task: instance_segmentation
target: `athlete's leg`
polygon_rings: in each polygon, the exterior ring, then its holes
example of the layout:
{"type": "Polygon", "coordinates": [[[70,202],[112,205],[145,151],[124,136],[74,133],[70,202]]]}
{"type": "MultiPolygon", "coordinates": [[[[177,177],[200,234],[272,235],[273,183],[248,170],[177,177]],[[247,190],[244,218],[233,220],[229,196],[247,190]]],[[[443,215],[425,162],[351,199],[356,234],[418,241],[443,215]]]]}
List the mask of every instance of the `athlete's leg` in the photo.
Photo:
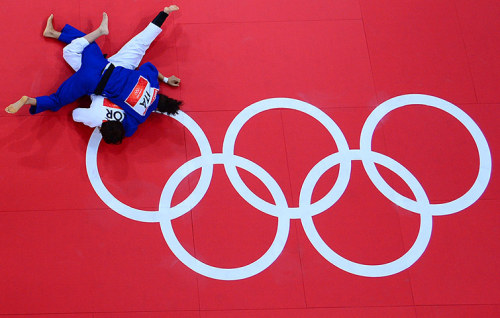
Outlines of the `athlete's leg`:
{"type": "Polygon", "coordinates": [[[89,81],[87,74],[82,72],[77,72],[60,85],[56,93],[46,96],[36,97],[36,103],[31,104],[30,111],[31,114],[36,114],[48,110],[57,111],[64,106],[69,104],[86,95],[90,94],[95,87],[90,87],[96,85],[92,79],[89,81]]]}
{"type": "Polygon", "coordinates": [[[150,23],[143,31],[138,34],[128,42],[115,54],[108,59],[112,63],[116,66],[121,66],[128,69],[135,69],[137,68],[150,45],[153,41],[162,31],[162,29],[155,25],[150,23]]]}
{"type": "Polygon", "coordinates": [[[53,25],[53,19],[54,17],[52,13],[48,18],[46,27],[43,33],[43,36],[49,38],[53,38],[61,41],[67,44],[71,43],[75,39],[80,37],[84,37],[86,34],[70,25],[66,24],[61,31],[56,30],[53,25]]]}
{"type": "MultiPolygon", "coordinates": [[[[83,36],[75,39],[69,44],[63,48],[63,57],[66,62],[72,67],[74,71],[78,71],[82,65],[82,53],[89,44],[87,40],[83,36]]],[[[98,44],[93,43],[96,45],[98,44]]]]}
{"type": "Polygon", "coordinates": [[[62,33],[54,29],[53,24],[53,14],[51,14],[48,19],[47,22],[46,27],[43,33],[43,36],[46,37],[50,38],[59,39],[59,37],[61,34],[62,33]]]}
{"type": "Polygon", "coordinates": [[[66,46],[63,50],[63,57],[72,68],[77,72],[82,66],[82,64],[99,61],[99,67],[103,68],[102,64],[108,64],[102,53],[98,45],[93,41],[102,35],[108,34],[108,19],[106,13],[103,13],[103,19],[101,25],[94,31],[86,35],[84,33],[69,25],[66,25],[59,37],[60,41],[67,41],[71,40],[71,43],[66,46]],[[79,35],[81,37],[74,38],[79,35]]]}
{"type": "Polygon", "coordinates": [[[109,61],[113,63],[116,66],[121,66],[128,69],[136,69],[151,44],[162,31],[161,27],[171,11],[175,11],[180,8],[174,5],[164,8],[143,31],[138,34],[123,46],[116,54],[109,58],[109,61]]]}
{"type": "Polygon", "coordinates": [[[78,38],[83,37],[87,34],[83,32],[68,24],[66,24],[61,31],[61,33],[58,39],[58,40],[63,42],[67,44],[69,44],[74,40],[78,38]]]}
{"type": "MultiPolygon", "coordinates": [[[[97,29],[90,33],[81,37],[74,39],[63,50],[63,57],[74,70],[77,71],[81,68],[83,64],[99,61],[99,66],[97,66],[102,68],[105,66],[100,66],[102,64],[108,64],[102,53],[98,45],[94,41],[100,36],[108,34],[108,18],[106,13],[103,13],[103,19],[100,26],[97,29]]],[[[76,34],[81,32],[70,26],[66,26],[72,35],[76,34]]],[[[62,39],[64,33],[58,38],[62,39]]]]}
{"type": "Polygon", "coordinates": [[[106,13],[103,13],[103,17],[102,21],[100,25],[97,29],[86,35],[84,37],[89,43],[93,43],[98,38],[103,35],[107,35],[109,34],[108,25],[108,17],[106,13]]]}
{"type": "Polygon", "coordinates": [[[24,105],[36,105],[36,99],[28,97],[29,96],[23,96],[21,99],[14,103],[6,107],[5,110],[8,113],[13,114],[20,110],[24,105]]]}
{"type": "MultiPolygon", "coordinates": [[[[35,114],[47,110],[57,111],[63,106],[72,103],[77,99],[92,92],[89,88],[89,83],[85,80],[87,77],[85,73],[76,73],[66,80],[59,88],[57,92],[49,96],[45,96],[34,98],[24,96],[16,102],[6,107],[5,111],[12,114],[17,112],[25,105],[31,105],[30,113],[35,114]]],[[[66,43],[71,42],[63,51],[67,62],[77,71],[81,67],[82,51],[89,46],[89,40],[94,41],[97,37],[108,33],[107,28],[107,17],[104,12],[102,22],[98,29],[93,32],[92,36],[88,37],[82,32],[68,25],[60,32],[54,29],[53,24],[53,14],[49,16],[43,35],[50,38],[58,39],[66,43]]],[[[95,44],[96,48],[94,49],[100,58],[105,60],[98,46],[95,44]]],[[[97,64],[103,64],[103,62],[98,60],[97,64]]]]}
{"type": "MultiPolygon", "coordinates": [[[[87,36],[86,34],[70,25],[66,24],[60,32],[56,30],[53,25],[53,14],[51,14],[47,20],[47,24],[43,34],[45,37],[57,39],[68,44],[63,50],[63,57],[68,64],[76,71],[80,70],[82,63],[82,51],[90,44],[88,40],[95,41],[95,39],[101,35],[108,34],[107,21],[108,20],[107,15],[103,12],[103,19],[100,26],[93,32],[87,36]]],[[[92,51],[98,52],[95,47],[92,51]]],[[[92,44],[96,46],[98,44],[92,44]]]]}

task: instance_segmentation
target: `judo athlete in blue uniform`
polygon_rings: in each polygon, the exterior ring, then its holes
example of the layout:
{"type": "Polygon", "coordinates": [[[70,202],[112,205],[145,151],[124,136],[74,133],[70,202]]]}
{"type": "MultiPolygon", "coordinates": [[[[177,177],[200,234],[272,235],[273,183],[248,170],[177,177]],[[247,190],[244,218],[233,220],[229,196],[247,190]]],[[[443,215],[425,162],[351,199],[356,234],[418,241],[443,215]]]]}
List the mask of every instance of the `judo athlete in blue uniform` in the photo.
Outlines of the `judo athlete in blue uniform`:
{"type": "MultiPolygon", "coordinates": [[[[151,44],[162,31],[161,26],[164,21],[165,14],[159,13],[157,17],[143,29],[140,33],[135,36],[122,47],[120,51],[107,59],[116,66],[120,66],[129,69],[136,69],[151,44]]],[[[102,96],[92,94],[91,97],[92,102],[89,108],[77,108],[73,110],[73,120],[84,124],[91,127],[101,127],[103,122],[114,121],[118,121],[122,122],[126,117],[124,110],[107,99],[102,96]]],[[[66,46],[63,51],[63,56],[66,62],[76,71],[80,70],[82,63],[82,52],[84,48],[78,41],[72,41],[71,44],[66,46]]],[[[160,99],[157,110],[159,112],[166,112],[170,114],[177,110],[179,102],[160,94],[160,99]]],[[[43,34],[48,37],[59,39],[61,34],[55,30],[52,23],[53,15],[48,18],[46,29],[43,34]]],[[[74,28],[67,26],[63,29],[65,36],[62,38],[68,41],[67,37],[71,35],[76,39],[81,36],[82,33],[78,31],[74,32],[74,28]]],[[[172,86],[179,86],[180,79],[172,75],[163,79],[164,82],[172,86]]],[[[166,10],[174,10],[178,8],[177,6],[171,6],[166,10]]],[[[116,123],[105,123],[104,130],[109,126],[116,123]]]]}
{"type": "MultiPolygon", "coordinates": [[[[58,39],[68,44],[64,51],[66,60],[77,72],[62,84],[56,93],[49,96],[43,96],[35,98],[24,96],[17,102],[6,108],[7,113],[15,113],[25,104],[31,105],[30,113],[35,114],[48,110],[55,111],[83,96],[92,94],[105,96],[117,107],[123,109],[125,116],[122,123],[118,121],[108,121],[102,124],[101,131],[104,140],[109,143],[120,143],[124,136],[131,136],[136,130],[139,124],[143,123],[150,114],[157,109],[161,112],[176,113],[181,103],[158,93],[159,89],[159,79],[173,86],[179,86],[179,79],[174,76],[166,78],[150,63],[145,64],[136,70],[126,69],[136,67],[147,48],[142,48],[140,53],[133,52],[133,45],[127,42],[128,50],[122,50],[108,60],[103,55],[98,45],[94,42],[98,37],[108,34],[108,22],[107,16],[104,12],[102,22],[98,29],[86,35],[67,24],[60,33],[52,28],[52,16],[49,18],[44,36],[58,39]],[[115,66],[111,61],[115,61],[120,66],[115,66]]],[[[173,5],[166,8],[151,22],[159,28],[170,12],[178,10],[177,6],[173,5]]]]}

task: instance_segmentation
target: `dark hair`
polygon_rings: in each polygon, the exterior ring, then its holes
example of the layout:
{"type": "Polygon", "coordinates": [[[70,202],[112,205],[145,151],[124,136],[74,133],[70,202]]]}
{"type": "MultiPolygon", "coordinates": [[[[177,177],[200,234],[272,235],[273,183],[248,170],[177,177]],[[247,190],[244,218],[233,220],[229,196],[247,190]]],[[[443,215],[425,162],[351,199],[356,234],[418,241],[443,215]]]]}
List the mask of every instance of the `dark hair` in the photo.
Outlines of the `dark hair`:
{"type": "Polygon", "coordinates": [[[157,111],[161,112],[162,113],[166,113],[169,115],[176,115],[178,112],[183,102],[170,98],[165,95],[161,94],[158,94],[159,98],[157,109],[157,111]]]}
{"type": "Polygon", "coordinates": [[[105,142],[109,144],[121,144],[122,141],[125,136],[125,130],[122,123],[118,121],[105,121],[101,126],[100,131],[105,142]]]}

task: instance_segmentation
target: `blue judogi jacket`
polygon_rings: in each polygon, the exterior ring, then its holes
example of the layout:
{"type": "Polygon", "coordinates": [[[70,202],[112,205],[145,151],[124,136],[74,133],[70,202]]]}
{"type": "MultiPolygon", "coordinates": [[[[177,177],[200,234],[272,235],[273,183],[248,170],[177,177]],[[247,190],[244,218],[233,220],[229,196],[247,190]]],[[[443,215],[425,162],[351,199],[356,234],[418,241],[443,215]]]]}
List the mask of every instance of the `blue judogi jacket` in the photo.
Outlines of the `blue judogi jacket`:
{"type": "Polygon", "coordinates": [[[139,124],[143,123],[158,106],[158,94],[159,90],[158,71],[154,65],[148,62],[144,64],[139,68],[135,70],[131,70],[120,67],[116,67],[113,71],[105,87],[102,95],[109,99],[109,100],[123,109],[125,113],[125,118],[122,123],[125,129],[125,136],[130,137],[137,129],[139,124]]]}
{"type": "MultiPolygon", "coordinates": [[[[136,70],[132,70],[117,66],[113,71],[105,87],[102,95],[123,109],[125,113],[125,118],[122,123],[125,129],[125,136],[130,137],[137,129],[139,124],[143,123],[158,106],[157,94],[159,90],[158,71],[151,63],[146,63],[136,70]]],[[[109,62],[103,55],[98,45],[94,42],[88,45],[82,52],[82,66],[78,71],[61,84],[57,91],[51,95],[36,97],[37,105],[30,107],[30,114],[36,114],[48,110],[55,111],[83,96],[93,94],[103,75],[103,69],[109,62]]],[[[66,25],[62,30],[62,34],[59,38],[62,42],[69,43],[76,38],[86,35],[70,25],[66,25]]]]}

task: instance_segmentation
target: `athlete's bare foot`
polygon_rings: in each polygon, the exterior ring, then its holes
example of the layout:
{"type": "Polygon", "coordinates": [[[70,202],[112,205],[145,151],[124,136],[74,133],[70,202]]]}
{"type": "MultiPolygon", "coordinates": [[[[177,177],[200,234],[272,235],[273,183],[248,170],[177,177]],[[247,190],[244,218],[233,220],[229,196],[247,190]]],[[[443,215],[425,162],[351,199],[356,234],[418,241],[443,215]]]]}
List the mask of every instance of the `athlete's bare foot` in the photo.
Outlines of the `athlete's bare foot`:
{"type": "Polygon", "coordinates": [[[100,27],[99,25],[99,29],[102,35],[107,35],[109,34],[108,23],[108,17],[106,13],[104,11],[103,13],[103,17],[100,27]]]}
{"type": "Polygon", "coordinates": [[[174,11],[180,10],[178,9],[180,8],[176,5],[171,5],[169,6],[164,8],[164,12],[168,14],[174,11]]]}
{"type": "Polygon", "coordinates": [[[60,35],[61,33],[55,30],[53,26],[53,19],[54,17],[52,13],[48,18],[46,27],[43,33],[43,35],[44,37],[53,38],[57,39],[60,35]]]}
{"type": "Polygon", "coordinates": [[[28,96],[23,96],[21,99],[5,108],[5,111],[8,113],[13,114],[19,111],[23,105],[24,106],[27,102],[28,100],[28,96]]]}
{"type": "Polygon", "coordinates": [[[83,38],[87,40],[90,43],[92,43],[100,37],[100,36],[109,34],[108,25],[108,16],[104,11],[102,21],[99,27],[90,33],[86,34],[83,38]]]}

